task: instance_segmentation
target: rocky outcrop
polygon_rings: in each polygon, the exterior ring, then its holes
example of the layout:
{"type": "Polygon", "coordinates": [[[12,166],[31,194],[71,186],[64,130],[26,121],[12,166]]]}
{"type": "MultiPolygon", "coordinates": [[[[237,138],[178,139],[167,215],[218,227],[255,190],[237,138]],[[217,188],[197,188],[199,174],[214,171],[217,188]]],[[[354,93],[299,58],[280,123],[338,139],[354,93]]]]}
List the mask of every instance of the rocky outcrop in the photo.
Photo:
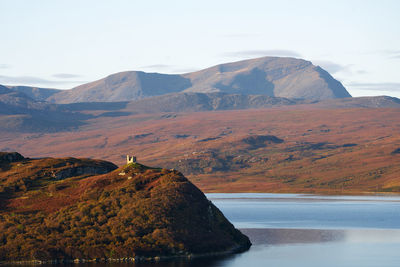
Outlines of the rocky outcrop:
{"type": "Polygon", "coordinates": [[[249,145],[250,145],[251,148],[249,149],[255,149],[259,148],[264,147],[269,143],[270,144],[274,143],[277,144],[282,143],[285,141],[284,140],[272,135],[250,135],[250,136],[243,138],[241,141],[249,145]]]}
{"type": "Polygon", "coordinates": [[[114,169],[110,166],[105,167],[99,166],[81,166],[77,167],[74,167],[63,169],[59,171],[55,172],[52,173],[52,176],[58,180],[65,179],[71,177],[79,176],[84,175],[93,175],[104,174],[109,172],[113,170],[114,169]]]}
{"type": "Polygon", "coordinates": [[[24,159],[25,159],[22,155],[17,152],[0,152],[0,163],[8,163],[20,161],[24,159]]]}
{"type": "Polygon", "coordinates": [[[40,158],[36,159],[26,158],[16,152],[0,152],[0,193],[6,193],[11,196],[19,193],[20,192],[26,192],[33,188],[53,183],[56,180],[61,180],[73,177],[78,177],[92,175],[104,174],[114,170],[118,167],[111,162],[89,159],[63,158],[40,158]]]}

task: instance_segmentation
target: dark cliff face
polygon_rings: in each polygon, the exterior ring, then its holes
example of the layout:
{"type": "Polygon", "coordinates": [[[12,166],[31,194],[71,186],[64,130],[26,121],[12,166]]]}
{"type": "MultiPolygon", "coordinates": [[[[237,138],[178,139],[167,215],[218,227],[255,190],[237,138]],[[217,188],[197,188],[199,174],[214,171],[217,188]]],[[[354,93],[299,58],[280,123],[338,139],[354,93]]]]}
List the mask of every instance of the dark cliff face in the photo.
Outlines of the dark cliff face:
{"type": "Polygon", "coordinates": [[[215,206],[206,198],[204,194],[180,173],[174,170],[156,169],[133,163],[102,175],[92,176],[84,175],[66,178],[59,180],[55,177],[37,178],[35,185],[24,190],[3,190],[0,197],[3,204],[0,208],[0,261],[31,260],[60,260],[106,258],[147,257],[163,256],[168,257],[213,253],[236,252],[246,250],[251,245],[249,239],[233,226],[215,206]]]}

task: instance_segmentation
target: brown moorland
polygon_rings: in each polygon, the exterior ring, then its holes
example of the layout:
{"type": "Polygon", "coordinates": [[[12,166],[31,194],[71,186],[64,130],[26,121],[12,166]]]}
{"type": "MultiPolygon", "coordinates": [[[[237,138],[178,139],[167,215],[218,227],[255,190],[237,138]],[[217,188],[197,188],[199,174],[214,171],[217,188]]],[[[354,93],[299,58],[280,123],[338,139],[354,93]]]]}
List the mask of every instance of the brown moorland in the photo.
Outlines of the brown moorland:
{"type": "MultiPolygon", "coordinates": [[[[196,185],[207,192],[296,192],[342,194],[385,192],[400,192],[400,154],[396,152],[400,147],[400,108],[359,108],[325,109],[308,105],[295,105],[297,106],[252,110],[240,110],[186,113],[164,113],[129,115],[113,117],[100,117],[88,120],[86,124],[74,131],[51,133],[15,133],[3,132],[0,138],[1,150],[16,150],[28,156],[51,156],[64,157],[68,155],[100,158],[121,164],[124,160],[124,155],[134,153],[145,165],[169,167],[179,169],[196,185]]],[[[103,111],[85,111],[93,115],[99,114],[103,111]]]]}

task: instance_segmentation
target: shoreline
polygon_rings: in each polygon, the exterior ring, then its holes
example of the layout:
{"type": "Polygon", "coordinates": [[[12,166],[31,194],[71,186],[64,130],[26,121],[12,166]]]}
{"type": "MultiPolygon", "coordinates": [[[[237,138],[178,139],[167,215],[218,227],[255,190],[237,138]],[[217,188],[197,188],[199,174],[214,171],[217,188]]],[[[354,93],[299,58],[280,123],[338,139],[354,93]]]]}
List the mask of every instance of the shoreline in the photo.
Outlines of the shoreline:
{"type": "Polygon", "coordinates": [[[316,192],[306,191],[302,192],[296,191],[271,191],[267,192],[263,191],[228,191],[230,192],[224,191],[212,191],[202,190],[206,195],[209,194],[296,194],[300,195],[331,196],[399,196],[400,198],[400,192],[371,192],[365,191],[345,192],[316,192]]]}
{"type": "Polygon", "coordinates": [[[173,260],[180,259],[186,260],[190,260],[198,258],[211,258],[230,255],[241,253],[248,251],[252,245],[250,242],[249,246],[238,245],[227,250],[219,252],[199,253],[189,253],[180,255],[164,256],[139,256],[119,258],[107,258],[85,259],[64,259],[60,260],[56,259],[50,260],[31,260],[9,261],[0,261],[0,266],[15,265],[26,265],[59,264],[72,263],[77,264],[84,263],[88,263],[125,262],[156,262],[173,260]]]}

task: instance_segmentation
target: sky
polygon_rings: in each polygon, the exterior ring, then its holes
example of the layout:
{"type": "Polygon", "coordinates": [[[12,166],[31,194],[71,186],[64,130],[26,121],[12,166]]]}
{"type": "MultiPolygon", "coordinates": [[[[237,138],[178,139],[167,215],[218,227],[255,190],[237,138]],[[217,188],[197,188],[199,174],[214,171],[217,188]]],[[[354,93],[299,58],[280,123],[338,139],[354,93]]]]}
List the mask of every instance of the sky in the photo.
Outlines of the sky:
{"type": "Polygon", "coordinates": [[[0,85],[27,85],[51,88],[68,89],[81,84],[99,79],[116,72],[131,70],[166,73],[185,73],[224,63],[265,56],[286,56],[306,59],[323,68],[342,83],[353,96],[386,95],[400,97],[400,1],[378,0],[369,1],[290,0],[247,0],[157,1],[115,0],[111,1],[93,0],[0,0],[0,85]]]}

